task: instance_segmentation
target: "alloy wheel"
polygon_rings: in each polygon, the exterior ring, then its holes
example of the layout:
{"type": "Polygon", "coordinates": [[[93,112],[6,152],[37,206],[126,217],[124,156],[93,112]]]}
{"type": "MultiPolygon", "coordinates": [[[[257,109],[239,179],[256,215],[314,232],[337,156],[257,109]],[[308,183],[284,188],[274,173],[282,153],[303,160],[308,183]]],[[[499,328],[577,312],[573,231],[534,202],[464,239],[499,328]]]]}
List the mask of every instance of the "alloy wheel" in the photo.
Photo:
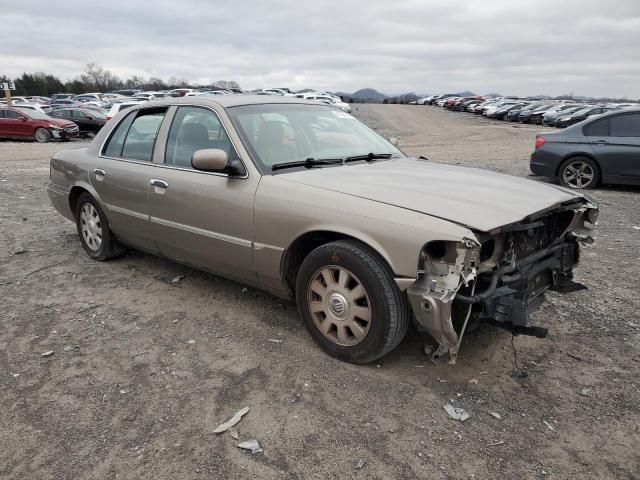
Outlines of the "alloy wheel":
{"type": "Polygon", "coordinates": [[[317,270],[311,278],[307,290],[307,300],[309,311],[318,330],[325,337],[334,343],[341,346],[355,346],[365,339],[370,329],[372,313],[368,295],[361,281],[351,272],[343,267],[335,266],[326,266],[317,270]]]}
{"type": "Polygon", "coordinates": [[[93,205],[86,203],[81,206],[80,214],[81,230],[83,238],[86,244],[91,250],[96,251],[100,249],[102,242],[102,234],[103,236],[101,221],[97,210],[93,205]]]}
{"type": "Polygon", "coordinates": [[[595,173],[591,165],[583,161],[576,161],[571,163],[570,163],[564,168],[563,175],[563,179],[566,184],[573,188],[585,188],[591,185],[594,180],[595,173]]]}

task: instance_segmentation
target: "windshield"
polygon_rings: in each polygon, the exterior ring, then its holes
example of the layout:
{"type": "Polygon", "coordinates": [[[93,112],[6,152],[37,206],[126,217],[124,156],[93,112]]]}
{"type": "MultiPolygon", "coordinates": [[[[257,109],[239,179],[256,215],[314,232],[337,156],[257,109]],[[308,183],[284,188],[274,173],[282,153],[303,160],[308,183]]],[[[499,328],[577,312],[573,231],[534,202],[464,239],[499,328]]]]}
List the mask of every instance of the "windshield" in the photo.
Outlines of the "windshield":
{"type": "Polygon", "coordinates": [[[232,107],[227,110],[236,128],[255,159],[266,171],[277,164],[304,161],[308,159],[344,159],[348,157],[370,154],[389,154],[393,157],[404,156],[400,150],[350,115],[334,108],[322,105],[288,104],[261,104],[232,107]]]}
{"type": "Polygon", "coordinates": [[[20,112],[29,117],[29,118],[36,119],[47,120],[52,118],[46,114],[41,112],[37,110],[28,109],[20,108],[16,108],[15,110],[20,112]]]}
{"type": "Polygon", "coordinates": [[[592,110],[593,110],[593,107],[587,107],[578,110],[574,112],[576,115],[580,115],[588,113],[592,110]]]}

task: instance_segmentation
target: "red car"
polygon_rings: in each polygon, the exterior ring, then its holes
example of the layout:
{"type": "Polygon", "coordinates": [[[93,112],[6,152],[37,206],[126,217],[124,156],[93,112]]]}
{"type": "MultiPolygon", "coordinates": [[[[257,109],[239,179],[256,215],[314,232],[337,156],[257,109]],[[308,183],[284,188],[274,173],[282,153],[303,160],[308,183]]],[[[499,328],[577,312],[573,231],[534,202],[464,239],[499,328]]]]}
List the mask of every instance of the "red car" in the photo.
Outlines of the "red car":
{"type": "Polygon", "coordinates": [[[0,108],[0,138],[25,139],[32,139],[40,143],[45,143],[53,139],[64,140],[79,136],[79,132],[78,127],[75,123],[62,119],[53,118],[39,111],[19,108],[0,108]]]}

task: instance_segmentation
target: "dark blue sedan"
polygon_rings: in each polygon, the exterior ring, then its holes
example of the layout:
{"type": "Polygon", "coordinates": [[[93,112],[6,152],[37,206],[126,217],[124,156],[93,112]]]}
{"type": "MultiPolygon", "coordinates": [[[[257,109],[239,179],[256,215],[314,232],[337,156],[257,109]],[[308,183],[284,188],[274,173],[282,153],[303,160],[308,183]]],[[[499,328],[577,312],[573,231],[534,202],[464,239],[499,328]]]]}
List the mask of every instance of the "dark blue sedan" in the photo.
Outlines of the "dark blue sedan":
{"type": "Polygon", "coordinates": [[[535,149],[530,158],[530,168],[533,174],[554,178],[567,187],[578,189],[593,188],[600,184],[621,184],[640,185],[640,107],[631,109],[618,110],[590,118],[558,132],[542,133],[536,136],[535,149]]]}

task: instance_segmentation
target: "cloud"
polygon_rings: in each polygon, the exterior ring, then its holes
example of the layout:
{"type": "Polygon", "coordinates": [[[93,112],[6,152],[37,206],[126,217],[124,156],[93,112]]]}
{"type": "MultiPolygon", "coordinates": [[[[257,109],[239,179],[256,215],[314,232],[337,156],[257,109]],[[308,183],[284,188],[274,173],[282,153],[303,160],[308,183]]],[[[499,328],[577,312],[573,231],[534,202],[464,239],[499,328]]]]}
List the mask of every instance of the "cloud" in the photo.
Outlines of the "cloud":
{"type": "Polygon", "coordinates": [[[0,74],[16,76],[25,71],[48,71],[68,80],[78,74],[92,61],[123,77],[131,75],[175,77],[203,83],[220,79],[236,80],[245,88],[276,86],[305,87],[347,91],[369,86],[387,93],[414,92],[427,93],[468,89],[481,93],[494,92],[524,95],[544,93],[555,95],[572,92],[583,95],[640,97],[640,1],[618,0],[604,5],[598,0],[520,0],[451,1],[413,0],[378,1],[356,0],[305,2],[286,0],[257,0],[209,2],[205,0],[158,1],[114,0],[87,9],[87,3],[73,0],[56,3],[55,8],[43,8],[40,1],[24,0],[3,11],[3,27],[0,31],[0,74]]]}

